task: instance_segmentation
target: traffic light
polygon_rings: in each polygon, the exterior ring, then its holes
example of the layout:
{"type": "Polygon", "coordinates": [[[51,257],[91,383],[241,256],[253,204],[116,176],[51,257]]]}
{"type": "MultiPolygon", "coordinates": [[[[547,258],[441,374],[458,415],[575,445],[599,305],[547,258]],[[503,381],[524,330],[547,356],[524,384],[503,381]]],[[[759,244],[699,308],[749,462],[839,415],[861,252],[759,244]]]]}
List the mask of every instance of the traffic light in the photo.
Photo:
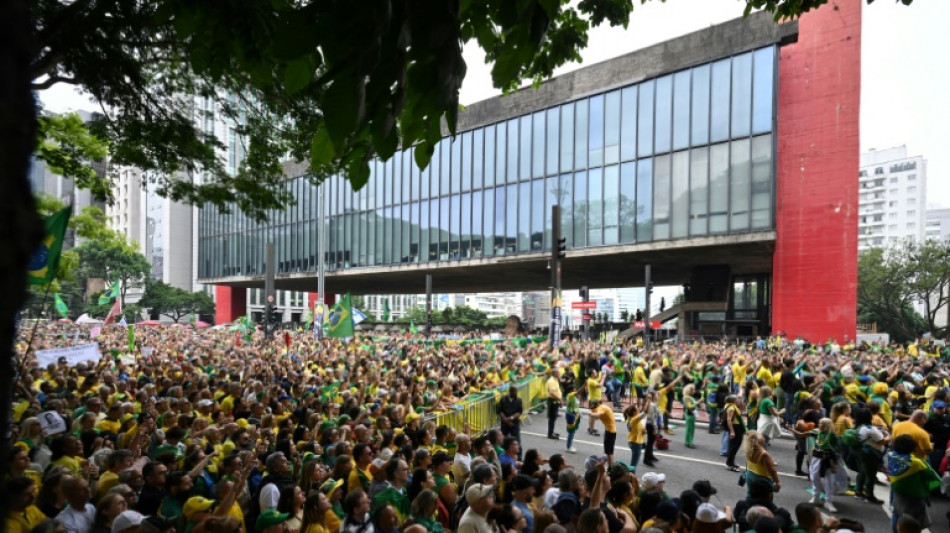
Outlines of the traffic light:
{"type": "Polygon", "coordinates": [[[566,237],[558,237],[556,244],[556,250],[555,254],[557,259],[564,259],[566,254],[566,237]]]}
{"type": "Polygon", "coordinates": [[[652,294],[654,288],[653,283],[654,282],[650,281],[647,288],[648,293],[652,294]]]}
{"type": "Polygon", "coordinates": [[[587,286],[582,286],[579,291],[579,295],[583,301],[588,301],[589,294],[589,290],[587,286]]]}

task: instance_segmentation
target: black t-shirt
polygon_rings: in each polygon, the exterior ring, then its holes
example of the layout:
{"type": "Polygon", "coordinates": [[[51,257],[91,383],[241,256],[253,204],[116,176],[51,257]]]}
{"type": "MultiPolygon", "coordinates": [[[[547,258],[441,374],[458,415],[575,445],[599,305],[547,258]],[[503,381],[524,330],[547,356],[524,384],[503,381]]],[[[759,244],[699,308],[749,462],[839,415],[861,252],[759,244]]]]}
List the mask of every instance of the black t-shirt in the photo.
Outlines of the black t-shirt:
{"type": "Polygon", "coordinates": [[[507,395],[500,400],[499,405],[499,411],[506,416],[511,416],[523,414],[522,400],[517,397],[513,398],[507,395]]]}

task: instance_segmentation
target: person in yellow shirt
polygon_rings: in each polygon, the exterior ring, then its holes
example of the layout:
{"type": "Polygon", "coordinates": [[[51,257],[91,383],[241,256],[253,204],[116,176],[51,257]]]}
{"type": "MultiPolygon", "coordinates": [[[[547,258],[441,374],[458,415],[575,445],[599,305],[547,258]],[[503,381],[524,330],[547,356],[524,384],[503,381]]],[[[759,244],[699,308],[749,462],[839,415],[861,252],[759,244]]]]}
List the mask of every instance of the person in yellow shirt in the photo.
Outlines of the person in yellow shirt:
{"type": "Polygon", "coordinates": [[[560,382],[557,369],[551,367],[548,371],[548,378],[545,384],[546,396],[548,411],[548,429],[547,438],[557,440],[560,435],[554,432],[555,425],[558,418],[559,407],[563,404],[562,391],[561,393],[560,382]]]}
{"type": "MultiPolygon", "coordinates": [[[[590,373],[586,382],[586,386],[588,397],[588,404],[592,409],[595,402],[600,403],[602,399],[602,392],[605,375],[593,369],[590,373]]],[[[595,426],[596,417],[590,415],[588,434],[592,435],[599,436],[599,432],[596,431],[595,426]]]]}
{"type": "Polygon", "coordinates": [[[910,419],[893,425],[892,441],[903,435],[911,435],[917,444],[914,455],[926,461],[933,450],[933,445],[930,439],[930,435],[923,427],[927,420],[928,416],[926,412],[921,410],[916,410],[911,414],[910,419]]]}
{"type": "Polygon", "coordinates": [[[646,390],[649,386],[649,381],[642,364],[636,364],[635,369],[634,367],[633,381],[638,400],[642,401],[645,397],[646,390]]]}
{"type": "Polygon", "coordinates": [[[768,359],[763,359],[759,368],[756,374],[756,378],[763,380],[766,385],[774,389],[775,383],[775,379],[773,374],[770,369],[770,363],[768,359]]]}
{"type": "MultiPolygon", "coordinates": [[[[643,420],[645,411],[639,410],[636,404],[632,403],[624,412],[625,420],[628,430],[628,442],[631,452],[631,457],[629,465],[633,472],[636,473],[636,469],[639,463],[644,443],[644,433],[643,420]]],[[[649,401],[646,407],[650,407],[649,401]]]]}
{"type": "Polygon", "coordinates": [[[595,400],[591,402],[590,419],[598,418],[604,424],[604,453],[608,459],[608,466],[613,465],[613,455],[615,450],[616,436],[616,422],[613,411],[607,403],[599,400],[595,400]]]}
{"type": "Polygon", "coordinates": [[[15,477],[5,480],[3,487],[3,491],[8,501],[8,510],[4,518],[4,530],[9,533],[28,533],[40,523],[48,518],[34,504],[36,497],[36,485],[29,477],[15,477]]]}
{"type": "Polygon", "coordinates": [[[739,395],[746,382],[749,370],[753,362],[746,364],[743,356],[739,356],[732,365],[732,393],[739,395]]]}

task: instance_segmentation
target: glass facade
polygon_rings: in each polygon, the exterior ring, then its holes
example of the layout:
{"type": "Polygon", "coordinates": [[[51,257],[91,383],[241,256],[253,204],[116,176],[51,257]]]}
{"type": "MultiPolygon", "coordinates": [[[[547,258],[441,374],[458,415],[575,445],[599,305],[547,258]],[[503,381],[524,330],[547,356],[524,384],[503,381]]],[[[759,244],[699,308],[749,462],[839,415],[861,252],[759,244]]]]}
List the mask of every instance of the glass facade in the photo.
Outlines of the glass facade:
{"type": "MultiPolygon", "coordinates": [[[[562,213],[562,232],[571,248],[619,245],[774,229],[774,141],[777,57],[775,47],[766,47],[587,97],[469,131],[439,142],[428,168],[421,171],[415,166],[411,148],[385,162],[373,161],[369,183],[356,193],[340,176],[325,181],[328,269],[356,268],[535,253],[551,249],[550,207],[559,203],[562,213]]],[[[201,209],[199,222],[199,279],[264,275],[264,243],[274,241],[278,275],[317,270],[318,188],[302,176],[286,182],[298,202],[284,211],[271,212],[267,224],[256,224],[236,211],[226,215],[211,206],[201,209]]]]}

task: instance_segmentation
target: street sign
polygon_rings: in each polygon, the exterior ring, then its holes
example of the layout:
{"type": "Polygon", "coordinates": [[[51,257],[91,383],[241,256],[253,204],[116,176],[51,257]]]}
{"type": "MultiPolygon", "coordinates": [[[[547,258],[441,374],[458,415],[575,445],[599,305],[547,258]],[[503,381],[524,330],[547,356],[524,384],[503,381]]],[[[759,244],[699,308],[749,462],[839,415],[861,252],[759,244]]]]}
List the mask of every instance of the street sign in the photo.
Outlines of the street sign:
{"type": "MultiPolygon", "coordinates": [[[[645,321],[634,321],[632,326],[636,329],[645,329],[646,325],[645,321]]],[[[650,326],[651,329],[658,329],[662,326],[660,321],[651,321],[650,326]]]]}
{"type": "Polygon", "coordinates": [[[592,315],[589,313],[583,313],[582,316],[583,321],[591,321],[592,319],[592,315]]]}
{"type": "Polygon", "coordinates": [[[583,309],[592,310],[597,308],[597,301],[575,301],[571,304],[573,309],[583,309]]]}

